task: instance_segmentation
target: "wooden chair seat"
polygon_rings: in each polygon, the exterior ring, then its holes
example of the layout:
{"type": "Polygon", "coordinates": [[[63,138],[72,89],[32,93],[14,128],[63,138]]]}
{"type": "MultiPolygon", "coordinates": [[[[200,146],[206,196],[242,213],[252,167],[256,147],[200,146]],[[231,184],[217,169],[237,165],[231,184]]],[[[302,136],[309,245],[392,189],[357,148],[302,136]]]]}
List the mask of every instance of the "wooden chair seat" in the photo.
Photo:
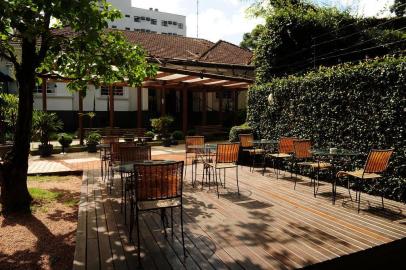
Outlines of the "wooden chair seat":
{"type": "Polygon", "coordinates": [[[337,173],[337,177],[350,176],[357,177],[355,178],[372,179],[379,178],[383,177],[379,174],[373,173],[364,173],[364,170],[362,169],[354,171],[341,171],[337,173]]]}
{"type": "Polygon", "coordinates": [[[291,154],[281,153],[276,153],[274,154],[270,154],[269,156],[276,158],[288,158],[293,156],[291,154]]]}
{"type": "Polygon", "coordinates": [[[257,148],[259,149],[243,149],[243,151],[247,152],[251,155],[260,155],[265,153],[265,150],[263,149],[257,148]]]}
{"type": "Polygon", "coordinates": [[[140,210],[149,210],[161,208],[176,207],[180,206],[181,204],[181,199],[179,198],[172,198],[170,199],[157,200],[149,201],[141,201],[137,203],[140,210]]]}
{"type": "Polygon", "coordinates": [[[308,166],[312,168],[319,169],[325,169],[333,167],[331,166],[333,165],[327,162],[300,162],[296,164],[300,166],[308,166]]]}
{"type": "Polygon", "coordinates": [[[217,169],[233,168],[237,167],[237,165],[232,163],[219,163],[207,162],[209,163],[204,163],[207,165],[217,169]]]}

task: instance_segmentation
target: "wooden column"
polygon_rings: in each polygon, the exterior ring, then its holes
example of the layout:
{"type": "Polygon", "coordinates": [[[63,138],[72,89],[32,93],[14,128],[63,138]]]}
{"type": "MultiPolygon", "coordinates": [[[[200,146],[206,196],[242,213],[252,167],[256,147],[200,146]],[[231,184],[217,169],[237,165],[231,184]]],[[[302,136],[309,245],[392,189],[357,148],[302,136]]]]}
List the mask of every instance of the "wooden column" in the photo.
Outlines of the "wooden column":
{"type": "Polygon", "coordinates": [[[182,102],[182,116],[183,114],[182,121],[182,130],[185,135],[186,135],[188,126],[188,99],[187,90],[188,89],[184,88],[182,90],[182,97],[183,95],[182,102]]]}
{"type": "Polygon", "coordinates": [[[161,88],[160,107],[161,105],[161,116],[165,116],[166,114],[166,90],[165,88],[161,88]]]}
{"type": "Polygon", "coordinates": [[[137,128],[142,128],[142,89],[143,88],[139,87],[137,89],[137,128]]]}
{"type": "Polygon", "coordinates": [[[84,138],[83,121],[83,91],[79,91],[79,114],[78,112],[79,119],[78,117],[79,123],[79,133],[80,145],[83,145],[84,143],[84,138]]]}
{"type": "Polygon", "coordinates": [[[203,91],[202,106],[202,125],[207,125],[207,91],[204,87],[203,91]]]}
{"type": "Polygon", "coordinates": [[[114,126],[114,97],[113,86],[111,85],[109,85],[109,101],[110,117],[110,127],[113,128],[114,126]]]}
{"type": "Polygon", "coordinates": [[[224,116],[223,111],[223,91],[221,90],[217,93],[219,93],[219,117],[220,123],[223,123],[224,116]]]}
{"type": "Polygon", "coordinates": [[[233,100],[234,106],[233,111],[236,112],[238,111],[238,96],[239,92],[237,90],[233,90],[232,93],[233,100]]]}
{"type": "Polygon", "coordinates": [[[43,111],[47,111],[47,80],[48,79],[44,78],[42,80],[42,103],[43,111]]]}

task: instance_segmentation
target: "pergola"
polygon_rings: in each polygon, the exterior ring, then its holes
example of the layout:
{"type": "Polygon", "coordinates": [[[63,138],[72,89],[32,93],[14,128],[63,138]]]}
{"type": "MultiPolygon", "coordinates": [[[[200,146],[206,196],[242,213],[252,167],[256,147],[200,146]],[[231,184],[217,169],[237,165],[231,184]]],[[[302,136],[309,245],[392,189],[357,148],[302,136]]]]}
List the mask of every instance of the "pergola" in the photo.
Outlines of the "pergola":
{"type": "MultiPolygon", "coordinates": [[[[203,95],[202,104],[202,125],[207,125],[207,92],[217,92],[219,95],[219,120],[222,121],[223,117],[223,92],[231,90],[232,98],[236,101],[239,91],[247,91],[248,87],[253,83],[253,77],[254,67],[249,65],[237,65],[185,60],[181,59],[160,59],[150,58],[149,61],[159,64],[159,70],[155,78],[147,78],[137,90],[137,115],[136,120],[138,129],[143,126],[142,119],[142,88],[154,88],[161,92],[161,96],[165,97],[165,91],[180,91],[182,98],[182,131],[186,134],[188,126],[188,107],[187,96],[189,92],[201,92],[203,95]]],[[[109,85],[109,126],[114,128],[114,95],[113,86],[128,86],[127,82],[122,82],[109,85]]],[[[53,78],[59,81],[68,81],[69,79],[63,79],[50,75],[43,75],[42,94],[43,111],[47,111],[47,102],[46,79],[53,78]]],[[[83,97],[80,93],[79,98],[79,128],[81,140],[83,140],[83,122],[82,118],[83,112],[83,97]]],[[[166,111],[166,102],[162,102],[160,106],[161,115],[165,115],[166,111]]],[[[238,103],[234,102],[234,107],[238,103]]]]}

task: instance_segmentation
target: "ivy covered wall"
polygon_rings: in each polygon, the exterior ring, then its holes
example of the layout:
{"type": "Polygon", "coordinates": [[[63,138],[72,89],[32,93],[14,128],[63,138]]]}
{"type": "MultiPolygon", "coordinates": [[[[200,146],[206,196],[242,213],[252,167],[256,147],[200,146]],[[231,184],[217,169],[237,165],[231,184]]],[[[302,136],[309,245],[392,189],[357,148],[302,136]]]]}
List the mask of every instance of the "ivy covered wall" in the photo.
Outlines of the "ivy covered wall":
{"type": "Polygon", "coordinates": [[[311,139],[315,147],[340,147],[364,152],[359,164],[363,164],[370,149],[375,148],[381,149],[395,147],[395,153],[391,160],[389,171],[390,175],[383,186],[368,186],[366,192],[379,192],[383,187],[386,197],[406,201],[406,179],[405,175],[406,153],[406,57],[388,57],[383,59],[366,61],[355,65],[346,64],[311,72],[303,76],[280,78],[275,79],[267,84],[253,86],[249,91],[247,119],[250,126],[259,137],[268,139],[291,135],[311,139]],[[268,98],[272,92],[273,98],[273,105],[269,105],[268,98]]]}

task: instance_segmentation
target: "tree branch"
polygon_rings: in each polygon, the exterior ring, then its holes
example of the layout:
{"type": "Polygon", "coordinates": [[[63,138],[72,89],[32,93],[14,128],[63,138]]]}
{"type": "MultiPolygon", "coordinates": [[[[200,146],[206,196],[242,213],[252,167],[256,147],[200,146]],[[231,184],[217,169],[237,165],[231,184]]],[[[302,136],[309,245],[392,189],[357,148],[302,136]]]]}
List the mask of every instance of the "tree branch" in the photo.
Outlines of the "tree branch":
{"type": "Polygon", "coordinates": [[[47,53],[49,48],[50,34],[50,20],[51,18],[50,13],[45,13],[44,18],[44,30],[41,36],[41,42],[40,49],[38,53],[37,59],[37,63],[35,64],[39,65],[46,56],[47,53]]]}

